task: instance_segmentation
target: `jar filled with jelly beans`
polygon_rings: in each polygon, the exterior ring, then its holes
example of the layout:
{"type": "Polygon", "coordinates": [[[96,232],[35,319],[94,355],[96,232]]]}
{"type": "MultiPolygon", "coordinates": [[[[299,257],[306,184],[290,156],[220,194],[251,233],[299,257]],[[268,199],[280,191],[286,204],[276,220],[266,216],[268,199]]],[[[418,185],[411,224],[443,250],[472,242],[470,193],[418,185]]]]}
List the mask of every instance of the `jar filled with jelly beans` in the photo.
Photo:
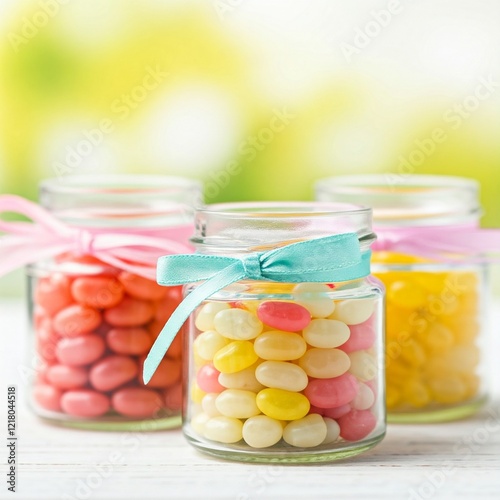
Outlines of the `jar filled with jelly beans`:
{"type": "MultiPolygon", "coordinates": [[[[354,455],[369,449],[381,440],[385,433],[383,341],[383,286],[370,275],[348,281],[304,283],[246,280],[234,283],[213,295],[196,309],[188,322],[186,339],[188,360],[183,429],[188,441],[202,451],[225,458],[241,461],[299,463],[329,461],[354,455]]],[[[366,255],[373,240],[370,209],[340,204],[321,204],[241,203],[213,205],[197,212],[194,243],[198,253],[238,257],[282,247],[291,243],[343,233],[357,233],[362,253],[366,255]]],[[[186,285],[187,293],[197,288],[186,285]]],[[[332,263],[337,258],[332,251],[332,263]]]]}
{"type": "Polygon", "coordinates": [[[172,254],[178,246],[188,251],[193,228],[193,206],[200,193],[199,184],[183,178],[132,175],[128,176],[76,176],[42,182],[40,193],[41,204],[68,227],[79,228],[87,234],[103,235],[111,244],[131,235],[137,238],[137,248],[118,249],[113,255],[118,258],[116,266],[101,260],[91,248],[92,241],[79,251],[64,252],[47,261],[42,261],[28,267],[30,303],[30,316],[32,322],[34,357],[29,363],[36,368],[30,400],[31,406],[39,416],[61,425],[93,429],[120,430],[124,429],[149,430],[168,428],[181,424],[182,389],[181,385],[181,338],[173,344],[148,387],[142,383],[142,363],[166,321],[181,299],[181,287],[161,288],[155,281],[155,263],[151,268],[151,278],[133,271],[141,268],[150,238],[161,242],[172,241],[172,254]]]}
{"type": "Polygon", "coordinates": [[[427,422],[451,420],[471,415],[482,406],[487,396],[485,351],[487,290],[485,286],[487,269],[479,260],[464,256],[448,238],[450,251],[446,252],[447,234],[463,235],[477,226],[481,211],[478,199],[478,184],[474,181],[462,178],[437,176],[346,176],[322,180],[317,185],[317,199],[324,201],[363,203],[372,207],[374,214],[374,229],[379,239],[374,247],[372,270],[385,284],[387,291],[386,366],[388,419],[395,422],[427,422]]]}

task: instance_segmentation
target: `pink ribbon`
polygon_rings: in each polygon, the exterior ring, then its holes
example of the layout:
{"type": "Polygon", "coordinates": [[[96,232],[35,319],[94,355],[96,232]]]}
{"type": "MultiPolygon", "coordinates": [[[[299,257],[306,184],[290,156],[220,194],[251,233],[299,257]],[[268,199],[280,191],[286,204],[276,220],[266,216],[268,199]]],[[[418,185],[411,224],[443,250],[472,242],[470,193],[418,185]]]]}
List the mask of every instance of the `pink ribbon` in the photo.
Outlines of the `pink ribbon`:
{"type": "Polygon", "coordinates": [[[156,264],[159,257],[166,254],[192,253],[193,249],[186,243],[193,232],[193,226],[189,224],[165,229],[154,228],[150,229],[141,228],[132,230],[90,230],[67,225],[55,217],[48,211],[35,203],[15,195],[0,196],[0,232],[7,233],[0,237],[0,276],[25,265],[52,258],[67,252],[74,252],[80,255],[91,255],[111,266],[137,274],[156,281],[156,264]],[[1,215],[7,211],[25,216],[33,222],[9,222],[2,219],[1,215]]]}
{"type": "Polygon", "coordinates": [[[471,225],[407,227],[385,227],[381,226],[375,227],[374,231],[377,235],[377,240],[372,246],[372,251],[392,251],[427,257],[443,261],[455,261],[465,256],[477,262],[498,262],[500,258],[490,255],[500,253],[500,229],[482,229],[475,225],[471,225]]]}

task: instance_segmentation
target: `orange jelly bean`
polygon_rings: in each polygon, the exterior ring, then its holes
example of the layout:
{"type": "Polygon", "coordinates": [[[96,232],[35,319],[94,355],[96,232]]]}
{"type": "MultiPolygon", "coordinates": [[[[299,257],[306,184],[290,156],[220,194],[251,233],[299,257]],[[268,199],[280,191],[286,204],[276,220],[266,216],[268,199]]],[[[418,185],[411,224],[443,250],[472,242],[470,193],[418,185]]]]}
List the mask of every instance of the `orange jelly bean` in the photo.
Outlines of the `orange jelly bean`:
{"type": "Polygon", "coordinates": [[[148,322],[153,318],[154,310],[152,302],[125,296],[123,300],[117,305],[104,311],[104,319],[111,325],[117,327],[131,327],[140,326],[148,322]]]}
{"type": "Polygon", "coordinates": [[[113,277],[92,276],[90,277],[84,277],[75,279],[71,285],[71,293],[75,301],[83,305],[98,309],[106,309],[117,305],[122,300],[124,293],[124,289],[121,283],[113,277]]]}

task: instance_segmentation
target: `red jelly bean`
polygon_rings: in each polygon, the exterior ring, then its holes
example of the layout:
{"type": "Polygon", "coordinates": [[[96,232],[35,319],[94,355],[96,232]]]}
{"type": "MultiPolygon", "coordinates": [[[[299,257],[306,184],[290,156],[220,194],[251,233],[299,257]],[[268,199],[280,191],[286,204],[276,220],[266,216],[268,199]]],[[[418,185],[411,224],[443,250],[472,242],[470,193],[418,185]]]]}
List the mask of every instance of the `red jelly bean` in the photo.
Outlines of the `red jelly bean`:
{"type": "Polygon", "coordinates": [[[219,393],[226,389],[219,383],[218,378],[220,373],[212,364],[208,364],[201,367],[197,374],[197,383],[201,390],[207,393],[219,393]]]}
{"type": "Polygon", "coordinates": [[[105,395],[92,390],[83,389],[68,391],[61,396],[61,407],[64,412],[73,416],[86,417],[93,417],[100,416],[108,412],[110,405],[109,398],[105,395]]]}
{"type": "Polygon", "coordinates": [[[125,296],[123,300],[116,306],[105,310],[104,315],[106,322],[115,327],[131,327],[144,325],[152,319],[154,314],[154,309],[151,302],[137,299],[131,297],[125,296]]]}
{"type": "Polygon", "coordinates": [[[146,329],[138,327],[133,328],[123,328],[111,329],[106,335],[106,341],[111,350],[118,354],[141,355],[148,352],[152,345],[152,340],[149,333],[146,329]]]}
{"type": "Polygon", "coordinates": [[[72,366],[80,366],[87,365],[99,359],[104,353],[106,348],[104,340],[99,335],[93,334],[72,338],[64,338],[59,341],[56,348],[56,356],[60,363],[72,366]]]}
{"type": "Polygon", "coordinates": [[[128,294],[135,298],[147,300],[158,300],[166,295],[167,292],[165,287],[160,286],[155,281],[124,271],[119,274],[118,278],[128,294]]]}
{"type": "Polygon", "coordinates": [[[71,291],[72,295],[77,302],[83,305],[98,309],[104,309],[112,307],[116,305],[122,300],[124,293],[124,289],[122,285],[119,281],[112,277],[94,276],[84,277],[75,279],[71,286],[71,291]]]}
{"type": "Polygon", "coordinates": [[[57,333],[66,337],[73,337],[81,335],[86,335],[99,326],[102,319],[99,311],[89,307],[76,304],[68,307],[59,312],[55,317],[53,322],[53,326],[57,333]]]}
{"type": "Polygon", "coordinates": [[[137,364],[131,357],[123,356],[109,356],[95,363],[90,371],[89,379],[93,387],[100,391],[109,391],[117,388],[128,382],[136,377],[138,372],[138,368],[137,364]]]}
{"type": "Polygon", "coordinates": [[[57,388],[50,385],[42,384],[36,384],[33,390],[33,395],[35,400],[39,405],[48,410],[55,411],[61,411],[61,401],[62,391],[57,388]]]}
{"type": "Polygon", "coordinates": [[[112,405],[114,410],[121,414],[129,417],[140,418],[153,417],[163,406],[161,396],[154,390],[146,388],[123,388],[112,395],[112,405]]]}
{"type": "Polygon", "coordinates": [[[324,416],[329,418],[336,419],[335,420],[345,415],[350,412],[353,408],[348,404],[347,404],[334,408],[330,408],[324,409],[323,417],[324,416]]]}
{"type": "Polygon", "coordinates": [[[311,315],[309,311],[299,304],[289,302],[267,301],[259,305],[257,309],[257,316],[262,322],[271,327],[282,331],[297,332],[307,327],[311,320],[311,315]]]}
{"type": "Polygon", "coordinates": [[[84,386],[88,380],[88,373],[86,369],[83,368],[56,364],[50,367],[47,372],[47,380],[54,386],[61,389],[75,389],[84,386]]]}
{"type": "Polygon", "coordinates": [[[362,323],[355,325],[348,325],[351,333],[349,338],[342,346],[338,347],[346,353],[371,348],[375,342],[376,336],[376,316],[374,313],[369,319],[362,323]]]}
{"type": "Polygon", "coordinates": [[[358,383],[356,378],[348,372],[338,377],[326,379],[315,379],[310,381],[304,392],[312,405],[321,408],[334,408],[342,406],[353,400],[358,391],[358,383]]]}
{"type": "Polygon", "coordinates": [[[34,302],[45,310],[46,313],[52,316],[73,303],[73,299],[70,290],[70,281],[68,277],[60,273],[55,273],[48,278],[43,278],[39,280],[35,289],[34,298],[34,302]]]}
{"type": "Polygon", "coordinates": [[[370,410],[354,410],[349,413],[339,418],[337,421],[340,427],[340,436],[347,441],[358,441],[364,438],[373,431],[376,425],[376,417],[370,410]]]}

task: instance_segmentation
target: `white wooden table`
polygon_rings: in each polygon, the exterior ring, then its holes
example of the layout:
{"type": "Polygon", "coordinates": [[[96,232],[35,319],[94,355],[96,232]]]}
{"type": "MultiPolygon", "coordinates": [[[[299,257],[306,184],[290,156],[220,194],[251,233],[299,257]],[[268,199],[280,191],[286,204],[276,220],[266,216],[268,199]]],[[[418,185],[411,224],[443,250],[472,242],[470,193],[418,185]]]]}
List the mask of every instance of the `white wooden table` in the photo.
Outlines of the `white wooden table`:
{"type": "MultiPolygon", "coordinates": [[[[22,303],[2,301],[0,305],[0,328],[3,338],[0,361],[2,401],[0,424],[2,440],[0,459],[2,464],[0,498],[48,500],[127,499],[228,499],[237,500],[270,499],[413,499],[500,499],[500,363],[494,363],[492,377],[494,385],[494,400],[476,417],[462,421],[437,425],[402,426],[390,425],[385,440],[370,452],[342,463],[308,466],[251,465],[220,461],[200,454],[185,442],[180,430],[151,433],[120,432],[114,433],[79,431],[50,426],[37,420],[25,405],[26,385],[22,380],[19,367],[26,366],[24,308],[22,303]],[[18,394],[18,472],[16,493],[8,492],[6,483],[7,437],[7,389],[8,385],[16,385],[18,394]]],[[[493,353],[500,357],[499,327],[495,327],[493,353]]],[[[500,311],[495,311],[493,325],[499,325],[500,311]]]]}

